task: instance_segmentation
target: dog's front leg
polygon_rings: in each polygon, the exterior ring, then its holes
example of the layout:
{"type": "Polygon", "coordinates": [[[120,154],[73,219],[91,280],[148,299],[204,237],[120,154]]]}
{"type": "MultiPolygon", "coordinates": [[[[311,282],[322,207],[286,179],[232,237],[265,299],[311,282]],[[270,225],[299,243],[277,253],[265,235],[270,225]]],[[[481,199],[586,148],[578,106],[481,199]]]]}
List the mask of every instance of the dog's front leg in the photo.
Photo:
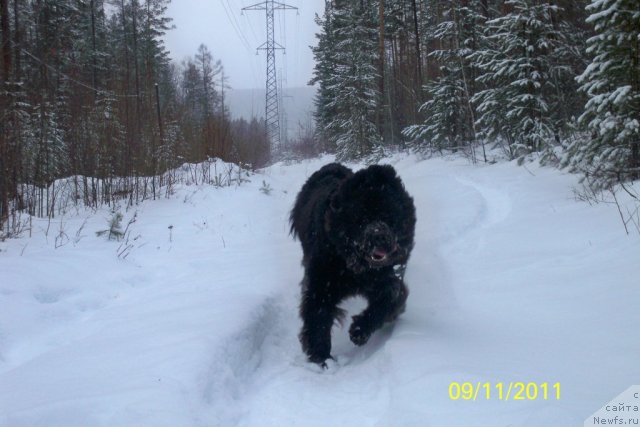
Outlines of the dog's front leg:
{"type": "Polygon", "coordinates": [[[373,332],[383,326],[384,322],[389,322],[394,320],[404,311],[408,294],[408,289],[401,279],[394,277],[386,280],[391,281],[383,285],[379,283],[366,290],[364,294],[369,303],[368,307],[360,314],[352,317],[353,321],[349,331],[351,341],[355,344],[360,346],[365,344],[369,339],[373,332]]]}
{"type": "MultiPolygon", "coordinates": [[[[300,308],[300,314],[303,324],[299,337],[303,350],[307,356],[309,361],[320,365],[326,368],[326,360],[331,358],[331,330],[338,311],[336,304],[320,291],[324,284],[316,278],[314,283],[307,282],[303,289],[302,300],[300,308]]],[[[314,280],[307,277],[304,280],[314,280]]]]}

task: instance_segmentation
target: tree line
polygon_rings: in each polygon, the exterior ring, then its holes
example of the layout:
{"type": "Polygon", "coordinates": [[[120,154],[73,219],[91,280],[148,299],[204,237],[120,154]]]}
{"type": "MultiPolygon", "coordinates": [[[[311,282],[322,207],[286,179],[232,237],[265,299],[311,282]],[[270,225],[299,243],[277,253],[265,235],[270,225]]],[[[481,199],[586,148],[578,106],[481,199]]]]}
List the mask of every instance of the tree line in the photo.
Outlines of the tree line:
{"type": "Polygon", "coordinates": [[[231,120],[224,96],[230,85],[223,66],[204,45],[180,64],[173,63],[163,43],[163,35],[173,27],[166,13],[168,0],[0,0],[0,236],[15,227],[17,212],[46,217],[54,215],[56,179],[73,176],[74,198],[88,206],[108,204],[119,198],[134,203],[159,194],[160,188],[171,184],[173,176],[167,172],[184,163],[195,163],[217,158],[260,167],[269,160],[269,151],[262,120],[231,120]]]}
{"type": "Polygon", "coordinates": [[[563,0],[552,2],[534,0],[327,0],[324,14],[316,19],[321,29],[317,44],[313,49],[316,65],[311,83],[319,87],[315,101],[318,143],[326,150],[336,152],[338,159],[379,158],[389,148],[410,148],[419,152],[464,151],[474,160],[487,161],[486,148],[501,147],[510,159],[523,159],[531,153],[539,153],[543,160],[583,173],[591,185],[602,188],[640,177],[640,10],[636,1],[628,0],[563,0]]]}
{"type": "MultiPolygon", "coordinates": [[[[475,161],[487,161],[486,149],[500,146],[510,159],[523,159],[535,152],[545,161],[582,173],[593,188],[605,188],[640,176],[640,11],[633,0],[562,0],[554,2],[528,0],[327,0],[324,14],[316,18],[321,30],[313,51],[316,63],[311,83],[319,88],[315,103],[316,135],[301,134],[290,155],[307,155],[323,151],[336,153],[338,159],[379,159],[389,149],[408,148],[422,153],[464,151],[475,161]]],[[[180,64],[172,62],[161,38],[172,26],[166,11],[169,0],[0,0],[0,231],[15,227],[19,211],[43,217],[55,215],[56,179],[71,176],[74,201],[92,207],[122,199],[134,204],[170,186],[175,177],[169,172],[181,164],[202,162],[215,157],[259,167],[270,161],[270,151],[263,120],[231,120],[225,100],[229,77],[205,44],[180,64]]]]}

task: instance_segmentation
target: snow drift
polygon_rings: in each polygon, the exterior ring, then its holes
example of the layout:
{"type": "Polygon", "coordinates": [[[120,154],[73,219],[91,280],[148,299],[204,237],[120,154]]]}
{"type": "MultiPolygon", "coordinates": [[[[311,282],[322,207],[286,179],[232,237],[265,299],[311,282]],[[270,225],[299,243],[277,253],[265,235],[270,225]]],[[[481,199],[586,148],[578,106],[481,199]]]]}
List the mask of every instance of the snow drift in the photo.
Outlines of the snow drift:
{"type": "MultiPolygon", "coordinates": [[[[82,211],[50,222],[33,219],[32,236],[0,242],[0,426],[335,426],[575,426],[640,378],[639,302],[640,240],[626,235],[614,207],[577,202],[571,191],[578,178],[551,169],[518,167],[511,163],[475,167],[460,159],[420,160],[411,156],[390,158],[414,198],[418,217],[415,248],[405,276],[411,291],[406,311],[396,323],[377,332],[362,349],[348,342],[347,326],[334,328],[333,351],[338,360],[326,373],[306,362],[296,337],[301,324],[297,316],[301,255],[299,245],[288,234],[288,214],[301,183],[330,158],[268,168],[241,185],[222,188],[198,185],[179,185],[173,198],[146,202],[129,210],[121,208],[124,225],[130,221],[127,257],[117,256],[123,243],[96,236],[112,216],[109,211],[82,211]],[[522,400],[499,398],[494,386],[516,382],[559,384],[561,394],[522,400]],[[450,396],[451,383],[489,384],[493,393],[468,400],[450,396]],[[63,246],[54,241],[60,232],[70,237],[63,246]]],[[[349,300],[344,306],[353,314],[364,307],[361,300],[349,300]]]]}

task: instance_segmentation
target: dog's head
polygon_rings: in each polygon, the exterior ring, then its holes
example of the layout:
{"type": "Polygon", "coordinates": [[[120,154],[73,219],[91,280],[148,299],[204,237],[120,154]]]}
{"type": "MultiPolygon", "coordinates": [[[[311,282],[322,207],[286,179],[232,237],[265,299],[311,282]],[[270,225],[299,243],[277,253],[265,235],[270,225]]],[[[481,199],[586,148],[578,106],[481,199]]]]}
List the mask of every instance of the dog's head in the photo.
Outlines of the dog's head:
{"type": "Polygon", "coordinates": [[[356,173],[342,183],[340,187],[331,197],[325,220],[325,228],[339,254],[345,261],[348,268],[357,273],[379,268],[406,263],[413,245],[415,223],[416,221],[414,204],[392,166],[373,165],[356,173]]]}

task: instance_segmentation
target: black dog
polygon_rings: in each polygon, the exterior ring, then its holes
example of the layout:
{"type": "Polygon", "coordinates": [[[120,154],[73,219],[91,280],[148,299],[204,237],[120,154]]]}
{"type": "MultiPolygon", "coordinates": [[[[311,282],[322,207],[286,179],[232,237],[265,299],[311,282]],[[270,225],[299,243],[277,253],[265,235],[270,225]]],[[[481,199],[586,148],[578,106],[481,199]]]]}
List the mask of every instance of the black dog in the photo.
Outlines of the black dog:
{"type": "Polygon", "coordinates": [[[358,346],[365,344],[373,332],[381,327],[385,322],[392,321],[404,311],[408,290],[401,277],[413,246],[416,217],[414,204],[392,166],[374,165],[355,173],[336,162],[323,167],[312,175],[302,187],[290,216],[291,233],[299,238],[303,247],[305,274],[302,284],[302,298],[300,309],[303,326],[299,336],[303,349],[310,361],[326,367],[326,359],[331,358],[331,329],[335,320],[341,320],[342,310],[336,306],[347,297],[362,294],[368,301],[368,307],[361,313],[353,317],[349,332],[351,341],[358,346]]]}

